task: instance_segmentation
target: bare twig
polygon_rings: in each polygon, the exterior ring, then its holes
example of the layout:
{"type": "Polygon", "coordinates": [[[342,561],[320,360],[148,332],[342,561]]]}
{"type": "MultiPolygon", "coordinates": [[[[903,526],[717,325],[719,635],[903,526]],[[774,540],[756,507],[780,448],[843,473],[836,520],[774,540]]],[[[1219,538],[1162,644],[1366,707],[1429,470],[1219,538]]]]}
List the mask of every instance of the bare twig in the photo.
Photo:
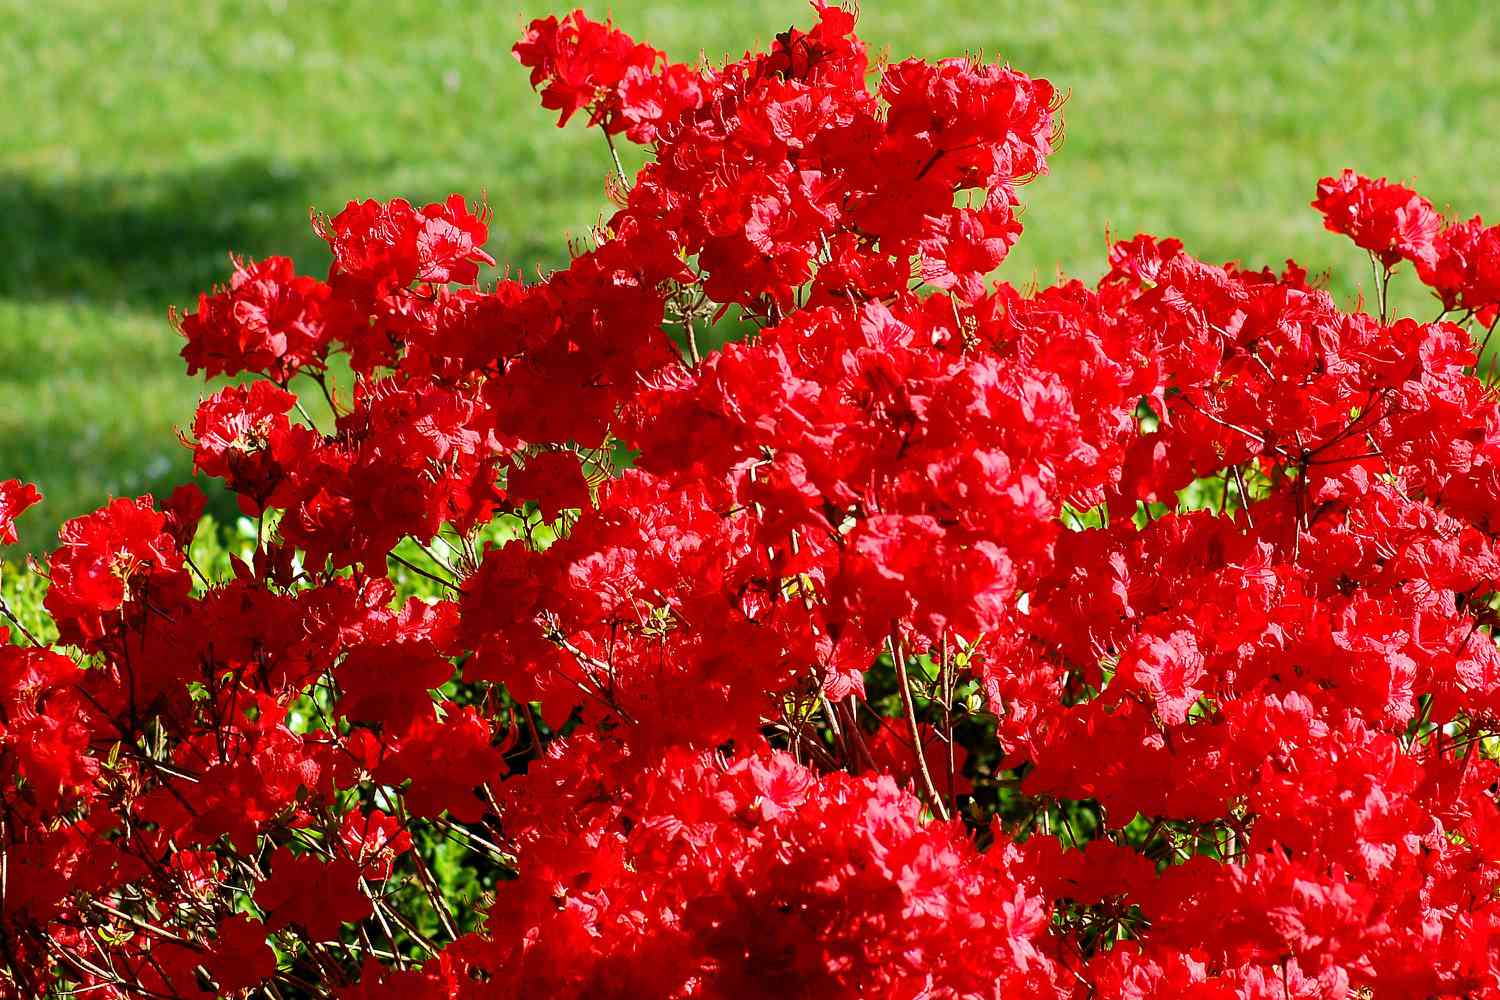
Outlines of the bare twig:
{"type": "Polygon", "coordinates": [[[937,790],[928,765],[923,747],[904,653],[897,632],[893,629],[888,639],[889,648],[897,674],[901,699],[913,741],[913,747],[924,788],[935,810],[944,822],[950,818],[944,801],[937,790]]]}

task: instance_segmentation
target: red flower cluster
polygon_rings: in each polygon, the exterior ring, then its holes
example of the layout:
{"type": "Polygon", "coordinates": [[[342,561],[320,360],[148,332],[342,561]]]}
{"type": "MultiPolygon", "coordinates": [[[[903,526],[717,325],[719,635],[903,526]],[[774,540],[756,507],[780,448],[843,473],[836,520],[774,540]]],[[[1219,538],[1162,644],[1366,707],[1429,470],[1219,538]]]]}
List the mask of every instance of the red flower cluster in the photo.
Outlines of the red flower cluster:
{"type": "Polygon", "coordinates": [[[1444,229],[1437,235],[1435,261],[1419,264],[1420,280],[1435,290],[1446,310],[1464,310],[1474,313],[1482,325],[1489,326],[1500,308],[1500,226],[1485,226],[1479,216],[1465,222],[1455,222],[1444,229]]]}
{"type": "Polygon", "coordinates": [[[200,295],[197,311],[180,318],[180,329],[187,342],[182,352],[190,375],[202,370],[206,377],[261,371],[282,382],[303,369],[321,370],[331,344],[330,319],[338,314],[327,285],[312,278],[296,275],[293,262],[287,257],[273,257],[249,264],[234,258],[235,272],[228,286],[210,295],[200,295]]]}
{"type": "MultiPolygon", "coordinates": [[[[56,988],[105,997],[332,996],[340,1000],[752,996],[1325,998],[1500,995],[1500,616],[1500,403],[1479,370],[1470,330],[1500,312],[1500,241],[1477,220],[1446,227],[1415,192],[1348,174],[1320,183],[1317,207],[1386,269],[1411,259],[1445,310],[1433,323],[1343,311],[1293,263],[1281,273],[1197,261],[1176,241],[1140,236],[1111,248],[1106,277],[1025,292],[988,279],[1019,235],[1016,187],[1045,172],[1058,122],[1050,84],[969,58],[872,67],[849,12],[819,2],[816,24],[724,66],[683,65],[580,13],[534,22],[515,49],[547,107],[649,147],[646,167],[615,185],[618,208],[568,266],[538,281],[480,285],[487,212],[464,203],[357,202],[315,225],[335,257],[326,282],[299,276],[282,257],[248,265],[180,322],[189,369],[261,376],[204,400],[188,437],[199,473],[224,481],[258,525],[254,551],[214,578],[192,557],[201,492],[118,500],[65,526],[48,571],[57,649],[18,632],[0,653],[0,985],[28,998],[56,988]],[[334,413],[320,428],[298,394],[308,388],[334,413]]],[[[0,539],[37,493],[0,484],[0,539]]]]}
{"type": "Polygon", "coordinates": [[[1409,188],[1358,175],[1347,168],[1338,178],[1324,178],[1318,183],[1317,198],[1312,205],[1324,215],[1327,230],[1349,236],[1356,245],[1375,254],[1387,268],[1404,258],[1431,267],[1436,255],[1434,243],[1440,228],[1440,220],[1431,203],[1409,188]]]}
{"type": "Polygon", "coordinates": [[[550,17],[532,22],[513,49],[518,60],[531,70],[531,85],[540,89],[542,107],[560,112],[558,126],[564,126],[580,109],[589,111],[589,126],[601,126],[608,135],[623,133],[633,142],[648,143],[657,139],[659,128],[671,124],[703,102],[705,75],[693,66],[667,63],[664,52],[636,41],[607,22],[592,21],[579,10],[561,19],[550,17]]]}

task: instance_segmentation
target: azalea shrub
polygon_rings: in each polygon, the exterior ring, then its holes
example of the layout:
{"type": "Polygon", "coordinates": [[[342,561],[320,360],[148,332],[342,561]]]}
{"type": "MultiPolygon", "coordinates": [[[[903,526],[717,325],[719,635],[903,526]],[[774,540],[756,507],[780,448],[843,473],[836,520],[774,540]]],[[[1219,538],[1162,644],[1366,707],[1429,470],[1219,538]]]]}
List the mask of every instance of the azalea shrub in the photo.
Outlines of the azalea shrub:
{"type": "MultiPolygon", "coordinates": [[[[237,551],[202,556],[202,490],[120,499],[65,525],[45,566],[45,624],[17,614],[0,656],[0,977],[9,996],[376,998],[602,997],[1215,998],[1475,997],[1500,995],[1500,650],[1500,403],[1481,359],[1500,312],[1500,227],[1443,217],[1413,189],[1347,171],[1317,183],[1315,210],[1370,257],[1371,297],[1346,311],[1294,262],[1277,271],[1195,260],[1177,240],[1140,235],[1112,246],[1103,280],[1020,290],[990,277],[1021,233],[1017,187],[1045,174],[1060,133],[1060,96],[1047,81],[974,58],[873,63],[848,10],[817,3],[808,24],[733,62],[681,63],[582,12],[532,22],[513,51],[559,124],[595,128],[610,210],[564,268],[536,279],[490,270],[487,206],[459,195],[428,205],[366,199],[312,221],[334,257],[326,278],[300,275],[290,259],[247,260],[176,318],[188,369],[219,380],[183,433],[201,476],[227,484],[252,530],[237,551]],[[1391,316],[1388,283],[1404,274],[1435,292],[1430,319],[1391,316]]],[[[0,536],[39,494],[14,480],[0,487],[0,536]]]]}

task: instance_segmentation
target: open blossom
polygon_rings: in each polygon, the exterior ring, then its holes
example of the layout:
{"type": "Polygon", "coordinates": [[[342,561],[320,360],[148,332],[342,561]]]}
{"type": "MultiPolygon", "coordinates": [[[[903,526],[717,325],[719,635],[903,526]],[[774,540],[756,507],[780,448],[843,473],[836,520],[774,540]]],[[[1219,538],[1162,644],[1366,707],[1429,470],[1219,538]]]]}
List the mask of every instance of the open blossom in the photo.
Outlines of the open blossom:
{"type": "Polygon", "coordinates": [[[182,351],[190,375],[201,370],[208,377],[258,371],[283,382],[301,369],[321,369],[333,336],[338,332],[339,306],[331,300],[329,286],[315,279],[295,274],[293,261],[284,257],[271,257],[258,262],[233,261],[235,269],[228,285],[209,295],[200,295],[197,310],[180,317],[180,329],[187,342],[182,351]]]}
{"type": "Polygon", "coordinates": [[[415,280],[437,284],[472,284],[477,279],[479,266],[496,263],[482,248],[488,234],[489,209],[483,206],[477,214],[469,209],[461,195],[453,194],[444,203],[433,203],[418,209],[400,197],[385,203],[370,200],[349,203],[336,217],[318,224],[319,232],[329,244],[334,254],[334,275],[357,279],[385,290],[408,285],[415,280]]]}
{"type": "Polygon", "coordinates": [[[197,471],[223,480],[243,498],[250,501],[250,513],[256,514],[289,474],[277,458],[278,453],[285,455],[288,449],[284,443],[293,433],[287,414],[295,404],[297,397],[263,380],[246,386],[228,386],[200,404],[194,418],[194,464],[197,471]]]}
{"type": "Polygon", "coordinates": [[[1170,725],[1182,725],[1187,719],[1189,710],[1204,692],[1200,686],[1205,680],[1205,671],[1202,657],[1190,632],[1178,631],[1164,637],[1143,635],[1121,663],[1119,681],[1123,684],[1135,685],[1153,702],[1163,721],[1170,725]]]}
{"type": "Polygon", "coordinates": [[[921,276],[935,287],[949,291],[962,300],[973,301],[983,296],[985,277],[999,265],[1020,233],[1020,226],[1015,220],[1008,205],[1000,202],[986,206],[982,211],[956,208],[930,221],[929,236],[920,243],[923,250],[921,276]]]}
{"type": "Polygon", "coordinates": [[[1326,177],[1319,181],[1313,207],[1322,212],[1327,230],[1349,236],[1359,247],[1372,251],[1387,268],[1403,258],[1430,267],[1436,256],[1435,242],[1441,222],[1431,203],[1406,186],[1388,183],[1384,178],[1373,180],[1346,169],[1338,178],[1326,177]]]}
{"type": "Polygon", "coordinates": [[[590,500],[590,491],[578,458],[569,451],[548,451],[525,458],[524,464],[512,466],[507,475],[506,489],[513,504],[534,501],[545,517],[554,519],[562,510],[588,507],[590,500]]]}
{"type": "Polygon", "coordinates": [[[512,50],[518,62],[530,69],[531,85],[540,92],[542,107],[559,112],[558,126],[563,127],[579,110],[589,111],[589,125],[601,125],[608,134],[623,132],[633,142],[645,144],[656,140],[662,128],[702,104],[706,92],[701,72],[687,65],[666,62],[663,52],[636,41],[608,21],[598,23],[577,10],[561,19],[554,16],[533,20],[512,50]]]}
{"type": "Polygon", "coordinates": [[[272,876],[258,887],[255,904],[267,914],[267,930],[294,925],[321,940],[336,937],[341,924],[357,921],[371,915],[373,911],[370,901],[358,888],[359,871],[353,862],[342,858],[327,863],[312,854],[294,855],[285,849],[279,849],[271,859],[272,876]]]}
{"type": "Polygon", "coordinates": [[[167,530],[167,516],[156,510],[150,495],[134,499],[118,498],[97,512],[66,522],[59,535],[60,545],[49,562],[51,584],[46,600],[47,611],[54,617],[65,640],[100,640],[109,629],[108,621],[130,600],[156,601],[159,606],[171,606],[188,587],[181,551],[167,530]]]}
{"type": "Polygon", "coordinates": [[[1500,226],[1486,226],[1478,216],[1466,221],[1453,223],[1442,229],[1435,240],[1435,254],[1432,260],[1418,263],[1422,282],[1433,289],[1447,309],[1472,309],[1480,314],[1480,322],[1486,326],[1493,321],[1496,310],[1500,308],[1500,226]]]}
{"type": "MultiPolygon", "coordinates": [[[[644,145],[646,161],[564,268],[487,285],[489,208],[464,201],[357,200],[313,225],[334,255],[326,282],[300,276],[284,257],[247,263],[180,321],[189,371],[262,377],[214,388],[183,433],[198,475],[233,493],[255,536],[226,553],[196,527],[212,496],[197,486],[110,503],[65,525],[45,571],[50,632],[0,632],[0,995],[327,996],[348,1000],[482,1000],[499,995],[590,997],[1458,998],[1500,995],[1500,774],[1490,729],[1500,713],[1500,409],[1473,342],[1500,312],[1500,241],[1478,218],[1444,225],[1414,190],[1346,172],[1318,185],[1324,222],[1387,265],[1408,259],[1448,311],[1435,323],[1344,310],[1293,261],[1278,270],[1197,260],[1179,240],[1140,234],[1110,246],[1104,278],[1021,290],[992,276],[1022,232],[1016,188],[1046,173],[1060,124],[1051,83],[971,57],[873,63],[851,10],[816,1],[811,24],[713,68],[680,63],[581,12],[531,22],[515,49],[547,109],[644,145]]],[[[15,480],[0,483],[0,542],[39,492],[15,480]]]]}
{"type": "Polygon", "coordinates": [[[42,495],[34,485],[13,479],[0,483],[0,544],[13,543],[18,540],[14,521],[28,509],[41,501],[42,495]]]}

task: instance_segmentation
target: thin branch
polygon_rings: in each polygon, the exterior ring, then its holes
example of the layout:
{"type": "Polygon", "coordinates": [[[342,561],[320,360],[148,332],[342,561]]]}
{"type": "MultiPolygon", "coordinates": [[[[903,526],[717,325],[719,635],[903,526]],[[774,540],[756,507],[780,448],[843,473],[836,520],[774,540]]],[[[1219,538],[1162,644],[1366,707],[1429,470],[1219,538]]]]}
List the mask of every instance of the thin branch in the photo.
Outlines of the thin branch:
{"type": "MultiPolygon", "coordinates": [[[[451,939],[457,940],[461,935],[444,899],[419,850],[415,848],[409,852],[424,890],[442,926],[451,939]]],[[[410,819],[406,811],[403,800],[398,796],[393,796],[397,817],[404,828],[410,830],[410,819]]]]}
{"type": "Polygon", "coordinates": [[[615,168],[616,173],[624,191],[629,192],[630,184],[614,142],[613,138],[607,130],[601,127],[615,168]]]}
{"type": "Polygon", "coordinates": [[[388,558],[420,576],[440,585],[451,589],[460,595],[464,594],[463,589],[451,581],[442,578],[419,567],[392,551],[388,554],[388,558]]]}
{"type": "Polygon", "coordinates": [[[10,621],[32,645],[39,647],[43,645],[17,617],[4,599],[0,597],[0,614],[10,621]]]}
{"type": "Polygon", "coordinates": [[[923,785],[939,817],[946,822],[950,818],[944,801],[938,792],[930,771],[923,746],[904,654],[895,629],[888,638],[890,652],[897,673],[901,698],[913,741],[913,747],[923,785]]]}

